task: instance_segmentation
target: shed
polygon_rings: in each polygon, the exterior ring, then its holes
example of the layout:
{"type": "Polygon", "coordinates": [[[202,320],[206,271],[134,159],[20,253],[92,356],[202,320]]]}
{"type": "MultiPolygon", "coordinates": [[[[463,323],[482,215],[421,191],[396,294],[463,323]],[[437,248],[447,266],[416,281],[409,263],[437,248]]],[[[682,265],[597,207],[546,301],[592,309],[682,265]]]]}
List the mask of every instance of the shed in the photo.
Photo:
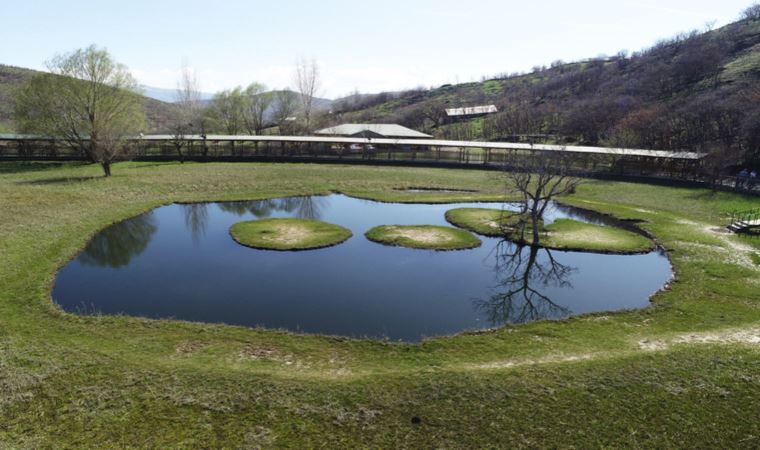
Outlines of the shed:
{"type": "Polygon", "coordinates": [[[494,105],[483,105],[481,106],[467,107],[446,109],[447,118],[454,120],[459,119],[465,119],[483,116],[490,114],[497,113],[499,109],[494,105]]]}

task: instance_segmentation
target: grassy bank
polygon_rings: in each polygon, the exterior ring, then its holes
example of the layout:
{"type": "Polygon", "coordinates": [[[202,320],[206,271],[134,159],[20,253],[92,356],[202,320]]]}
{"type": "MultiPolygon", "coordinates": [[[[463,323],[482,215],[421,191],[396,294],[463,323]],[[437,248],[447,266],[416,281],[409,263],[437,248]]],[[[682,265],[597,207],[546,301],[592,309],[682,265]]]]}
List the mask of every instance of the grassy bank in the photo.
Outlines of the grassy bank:
{"type": "Polygon", "coordinates": [[[432,339],[413,345],[324,337],[215,325],[118,317],[82,317],[63,313],[49,299],[55,271],[75,255],[98,229],[162,204],[210,200],[253,200],[267,197],[338,192],[386,201],[443,201],[474,197],[495,198],[503,188],[488,172],[314,165],[220,164],[118,164],[111,179],[103,179],[97,166],[0,163],[0,447],[68,448],[117,447],[427,447],[714,447],[753,448],[760,445],[760,349],[760,271],[755,262],[759,240],[722,234],[719,230],[732,210],[759,207],[759,200],[734,194],[636,184],[591,181],[563,202],[637,221],[668,250],[678,280],[656,295],[651,309],[513,326],[493,331],[432,339]],[[399,190],[414,186],[471,189],[480,194],[408,193],[399,190]]]}
{"type": "Polygon", "coordinates": [[[650,251],[654,249],[654,244],[647,237],[619,228],[590,224],[568,219],[559,219],[544,227],[545,237],[540,244],[549,249],[584,251],[611,253],[641,253],[650,251]]]}

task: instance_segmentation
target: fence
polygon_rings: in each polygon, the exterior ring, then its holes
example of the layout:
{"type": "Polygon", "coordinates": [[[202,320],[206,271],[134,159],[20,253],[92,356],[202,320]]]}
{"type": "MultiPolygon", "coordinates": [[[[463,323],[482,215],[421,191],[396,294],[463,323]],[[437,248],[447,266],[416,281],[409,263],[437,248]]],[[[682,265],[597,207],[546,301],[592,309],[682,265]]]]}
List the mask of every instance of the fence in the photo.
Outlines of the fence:
{"type": "MultiPolygon", "coordinates": [[[[520,144],[422,140],[408,140],[265,136],[222,136],[208,137],[194,136],[180,141],[165,136],[147,136],[129,141],[128,158],[140,161],[167,161],[179,159],[197,161],[329,162],[336,163],[413,165],[499,169],[510,165],[510,159],[518,155],[561,151],[571,156],[572,169],[581,174],[593,176],[633,177],[700,182],[708,181],[701,172],[701,156],[691,153],[674,153],[644,150],[634,150],[579,147],[562,147],[520,144]]],[[[86,160],[86,154],[62,141],[45,137],[0,135],[0,160],[86,160]]],[[[729,185],[722,183],[723,189],[729,185]]]]}

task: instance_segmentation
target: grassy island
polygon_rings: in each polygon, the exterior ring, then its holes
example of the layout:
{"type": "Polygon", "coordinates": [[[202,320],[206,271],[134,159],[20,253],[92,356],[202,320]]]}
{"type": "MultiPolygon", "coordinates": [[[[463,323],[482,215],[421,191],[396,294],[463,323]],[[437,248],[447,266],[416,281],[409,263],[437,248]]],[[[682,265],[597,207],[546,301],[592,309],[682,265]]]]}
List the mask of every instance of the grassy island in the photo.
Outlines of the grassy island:
{"type": "Polygon", "coordinates": [[[259,249],[287,251],[318,249],[337,245],[349,239],[352,235],[351,231],[340,226],[319,221],[303,219],[266,219],[236,223],[230,229],[230,233],[234,240],[242,245],[259,249]]]}
{"type": "Polygon", "coordinates": [[[442,250],[457,250],[474,248],[481,245],[481,241],[474,235],[466,231],[448,227],[428,225],[404,226],[388,225],[373,228],[366,233],[366,237],[372,241],[388,245],[419,249],[442,250]]]}
{"type": "Polygon", "coordinates": [[[504,230],[513,227],[520,220],[520,215],[512,212],[498,209],[478,208],[458,208],[447,211],[445,215],[446,220],[453,225],[484,236],[495,237],[503,236],[504,230]]]}
{"type": "MultiPolygon", "coordinates": [[[[568,219],[559,219],[548,225],[541,224],[541,239],[540,246],[551,249],[611,253],[640,253],[649,251],[654,248],[654,244],[651,240],[640,234],[620,228],[590,224],[568,219]]],[[[446,219],[454,225],[481,235],[495,237],[504,236],[513,241],[522,241],[521,237],[514,232],[516,225],[523,216],[518,213],[494,209],[478,208],[461,208],[451,210],[446,213],[446,219]]],[[[528,222],[525,239],[530,239],[530,231],[529,218],[524,218],[528,222]]]]}

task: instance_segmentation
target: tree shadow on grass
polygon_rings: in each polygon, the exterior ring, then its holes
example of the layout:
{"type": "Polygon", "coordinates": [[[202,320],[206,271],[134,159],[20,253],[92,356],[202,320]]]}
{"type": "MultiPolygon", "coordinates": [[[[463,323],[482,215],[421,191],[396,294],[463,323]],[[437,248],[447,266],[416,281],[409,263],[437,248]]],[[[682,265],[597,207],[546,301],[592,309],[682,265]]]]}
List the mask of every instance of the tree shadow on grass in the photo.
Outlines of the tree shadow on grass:
{"type": "Polygon", "coordinates": [[[724,191],[703,190],[698,191],[690,193],[686,195],[686,198],[693,200],[713,200],[719,197],[719,194],[724,191]]]}
{"type": "Polygon", "coordinates": [[[140,162],[140,164],[133,167],[129,167],[128,169],[139,169],[157,167],[161,167],[175,165],[177,164],[174,162],[158,162],[146,163],[140,162]]]}
{"type": "Polygon", "coordinates": [[[748,198],[756,198],[760,197],[760,191],[756,190],[736,189],[727,188],[715,191],[711,190],[702,190],[688,194],[686,198],[693,200],[715,200],[720,199],[721,195],[734,194],[739,194],[747,197],[748,198]]]}
{"type": "Polygon", "coordinates": [[[64,166],[72,167],[88,165],[88,163],[78,162],[53,162],[31,161],[10,161],[4,162],[0,160],[0,174],[27,173],[27,172],[44,171],[58,169],[64,166]]]}
{"type": "Polygon", "coordinates": [[[46,185],[67,184],[72,184],[84,182],[92,180],[101,179],[105,178],[102,176],[76,176],[72,177],[67,177],[45,178],[33,180],[20,181],[15,184],[22,185],[37,185],[42,186],[46,185]]]}

